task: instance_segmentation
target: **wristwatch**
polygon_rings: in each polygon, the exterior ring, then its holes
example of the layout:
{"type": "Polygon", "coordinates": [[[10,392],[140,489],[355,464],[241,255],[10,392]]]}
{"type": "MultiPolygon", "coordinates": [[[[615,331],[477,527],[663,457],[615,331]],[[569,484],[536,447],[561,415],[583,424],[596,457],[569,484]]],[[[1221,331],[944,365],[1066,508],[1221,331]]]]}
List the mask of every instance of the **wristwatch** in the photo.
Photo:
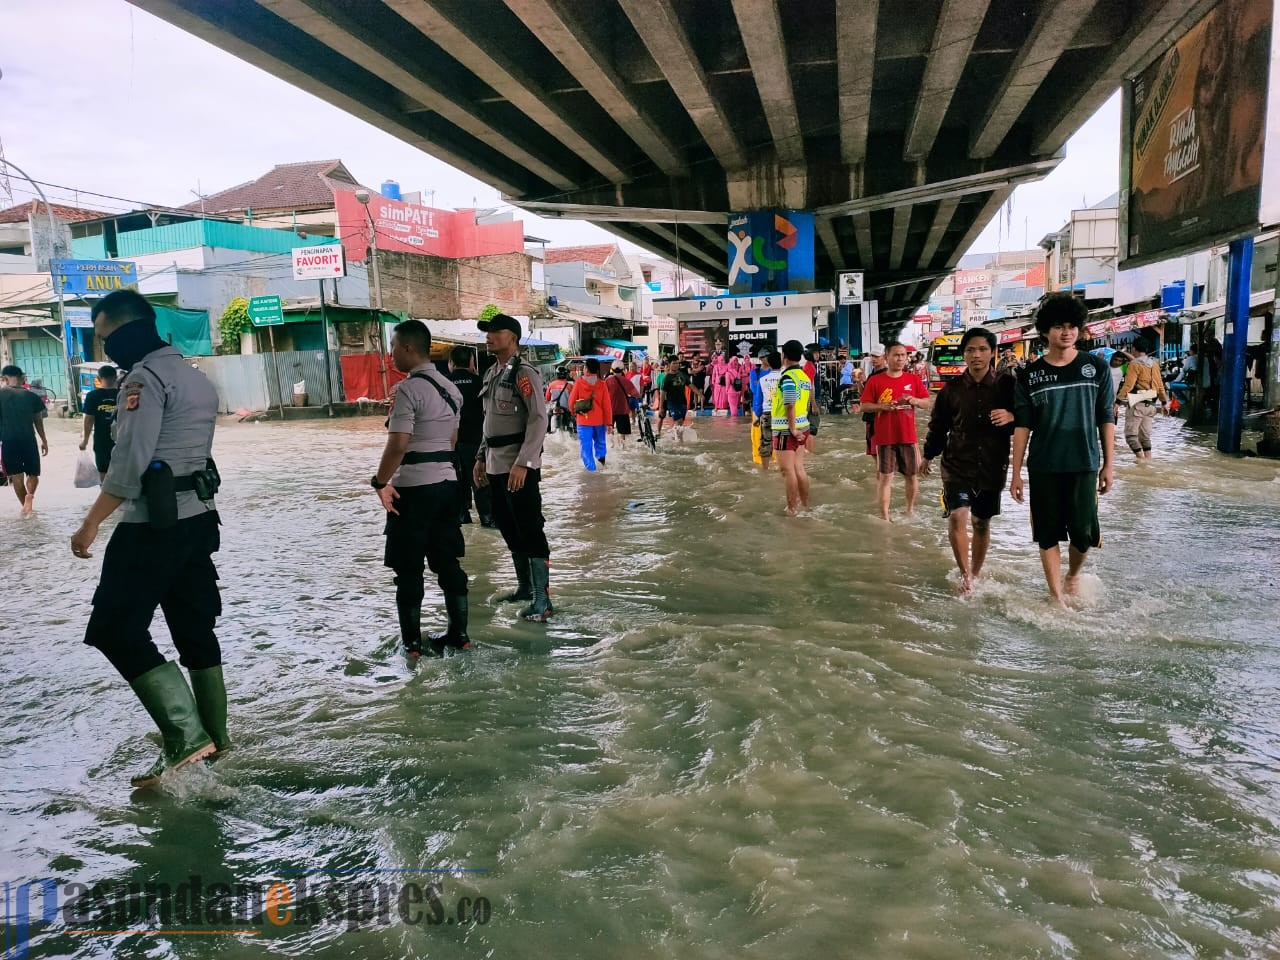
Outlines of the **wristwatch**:
{"type": "Polygon", "coordinates": [[[380,482],[375,473],[370,480],[370,486],[376,490],[381,490],[388,486],[388,483],[380,482]]]}

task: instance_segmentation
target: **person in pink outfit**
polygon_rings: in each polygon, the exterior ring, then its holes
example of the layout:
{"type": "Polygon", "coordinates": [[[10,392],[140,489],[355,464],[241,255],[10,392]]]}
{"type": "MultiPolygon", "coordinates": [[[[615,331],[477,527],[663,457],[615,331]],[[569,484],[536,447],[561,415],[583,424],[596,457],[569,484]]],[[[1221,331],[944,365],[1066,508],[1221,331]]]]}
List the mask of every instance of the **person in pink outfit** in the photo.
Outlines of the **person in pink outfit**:
{"type": "Polygon", "coordinates": [[[724,353],[718,352],[713,355],[710,366],[711,379],[713,391],[713,407],[715,411],[729,410],[729,396],[732,392],[729,386],[731,379],[729,372],[729,364],[724,353]]]}
{"type": "Polygon", "coordinates": [[[742,401],[743,391],[748,389],[751,366],[750,361],[740,353],[735,355],[728,361],[728,371],[726,377],[726,397],[730,414],[735,417],[739,415],[742,401]]]}

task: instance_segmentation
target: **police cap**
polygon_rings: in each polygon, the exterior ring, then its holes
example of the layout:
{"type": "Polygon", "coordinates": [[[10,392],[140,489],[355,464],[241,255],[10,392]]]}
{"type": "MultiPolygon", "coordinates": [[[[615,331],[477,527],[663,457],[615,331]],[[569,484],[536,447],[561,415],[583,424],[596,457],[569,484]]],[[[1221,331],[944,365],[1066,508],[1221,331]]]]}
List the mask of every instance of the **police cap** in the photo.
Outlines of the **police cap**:
{"type": "Polygon", "coordinates": [[[512,332],[518,338],[523,334],[518,321],[507,315],[499,313],[487,320],[479,320],[477,326],[481,331],[486,332],[505,330],[512,332]]]}

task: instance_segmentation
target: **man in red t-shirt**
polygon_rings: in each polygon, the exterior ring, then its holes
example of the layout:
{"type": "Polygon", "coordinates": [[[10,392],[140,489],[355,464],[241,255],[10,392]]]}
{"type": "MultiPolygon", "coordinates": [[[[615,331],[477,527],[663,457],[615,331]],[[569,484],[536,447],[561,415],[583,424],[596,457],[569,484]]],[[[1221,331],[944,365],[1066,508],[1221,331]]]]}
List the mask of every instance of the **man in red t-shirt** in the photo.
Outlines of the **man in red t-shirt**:
{"type": "Polygon", "coordinates": [[[892,480],[895,470],[904,476],[905,484],[907,515],[912,517],[919,490],[919,457],[915,415],[915,409],[928,409],[932,404],[927,386],[917,375],[905,372],[908,360],[907,347],[895,342],[886,354],[887,371],[868,377],[860,400],[863,412],[876,414],[874,433],[877,461],[877,495],[881,519],[889,520],[892,480]]]}

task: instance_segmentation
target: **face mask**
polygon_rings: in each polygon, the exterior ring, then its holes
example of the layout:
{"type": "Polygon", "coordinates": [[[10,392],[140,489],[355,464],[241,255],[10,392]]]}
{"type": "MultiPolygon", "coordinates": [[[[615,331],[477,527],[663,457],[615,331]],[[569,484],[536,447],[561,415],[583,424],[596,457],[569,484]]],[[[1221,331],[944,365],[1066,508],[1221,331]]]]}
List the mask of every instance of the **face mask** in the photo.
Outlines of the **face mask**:
{"type": "Polygon", "coordinates": [[[105,353],[120,367],[130,369],[149,353],[167,345],[158,335],[153,326],[145,321],[135,320],[119,328],[108,336],[104,342],[105,353]]]}

